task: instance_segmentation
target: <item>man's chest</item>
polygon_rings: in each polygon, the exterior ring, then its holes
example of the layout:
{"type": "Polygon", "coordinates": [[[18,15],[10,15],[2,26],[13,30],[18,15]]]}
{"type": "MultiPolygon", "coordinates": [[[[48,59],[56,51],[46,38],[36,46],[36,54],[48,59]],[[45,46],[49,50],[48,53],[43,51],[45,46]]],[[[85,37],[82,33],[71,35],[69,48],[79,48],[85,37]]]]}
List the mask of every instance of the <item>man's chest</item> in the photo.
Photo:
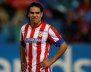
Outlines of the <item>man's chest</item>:
{"type": "Polygon", "coordinates": [[[24,40],[26,43],[31,43],[42,42],[46,42],[48,37],[48,31],[46,30],[35,29],[37,28],[33,29],[28,29],[26,33],[24,30],[23,36],[25,36],[24,40]],[[25,35],[25,34],[26,34],[27,35],[25,35]]]}

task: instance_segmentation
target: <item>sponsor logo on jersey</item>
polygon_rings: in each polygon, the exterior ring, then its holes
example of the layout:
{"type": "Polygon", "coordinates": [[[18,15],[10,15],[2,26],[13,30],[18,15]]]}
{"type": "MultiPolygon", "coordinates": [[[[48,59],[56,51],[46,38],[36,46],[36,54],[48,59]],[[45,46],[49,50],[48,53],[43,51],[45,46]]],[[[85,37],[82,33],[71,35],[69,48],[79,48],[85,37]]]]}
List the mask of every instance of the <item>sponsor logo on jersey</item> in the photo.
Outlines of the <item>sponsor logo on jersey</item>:
{"type": "Polygon", "coordinates": [[[31,43],[38,42],[42,42],[42,39],[32,38],[26,38],[25,41],[27,43],[31,43]]]}

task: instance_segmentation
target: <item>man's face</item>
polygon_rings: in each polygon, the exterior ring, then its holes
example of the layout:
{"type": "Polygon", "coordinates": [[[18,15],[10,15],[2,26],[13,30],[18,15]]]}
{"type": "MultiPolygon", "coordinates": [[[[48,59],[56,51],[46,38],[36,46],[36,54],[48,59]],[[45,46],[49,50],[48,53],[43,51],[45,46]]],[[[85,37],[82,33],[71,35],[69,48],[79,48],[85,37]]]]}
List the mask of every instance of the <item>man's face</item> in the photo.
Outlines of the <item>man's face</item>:
{"type": "Polygon", "coordinates": [[[42,19],[43,14],[40,10],[40,8],[33,6],[35,7],[31,7],[30,9],[30,13],[29,11],[28,16],[30,19],[31,23],[40,23],[41,21],[41,17],[42,19]]]}

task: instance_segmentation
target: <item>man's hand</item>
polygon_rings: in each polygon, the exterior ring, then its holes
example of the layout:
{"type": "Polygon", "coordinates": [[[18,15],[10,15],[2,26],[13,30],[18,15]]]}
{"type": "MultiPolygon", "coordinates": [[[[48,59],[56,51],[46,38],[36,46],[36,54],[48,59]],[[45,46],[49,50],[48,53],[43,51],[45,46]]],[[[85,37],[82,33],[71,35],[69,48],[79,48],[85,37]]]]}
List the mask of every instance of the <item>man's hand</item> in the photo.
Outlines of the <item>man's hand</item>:
{"type": "Polygon", "coordinates": [[[22,72],[26,72],[27,64],[25,63],[21,63],[21,70],[22,72]]]}
{"type": "Polygon", "coordinates": [[[43,61],[38,64],[39,68],[45,69],[46,68],[52,65],[52,62],[49,60],[47,59],[43,61]]]}

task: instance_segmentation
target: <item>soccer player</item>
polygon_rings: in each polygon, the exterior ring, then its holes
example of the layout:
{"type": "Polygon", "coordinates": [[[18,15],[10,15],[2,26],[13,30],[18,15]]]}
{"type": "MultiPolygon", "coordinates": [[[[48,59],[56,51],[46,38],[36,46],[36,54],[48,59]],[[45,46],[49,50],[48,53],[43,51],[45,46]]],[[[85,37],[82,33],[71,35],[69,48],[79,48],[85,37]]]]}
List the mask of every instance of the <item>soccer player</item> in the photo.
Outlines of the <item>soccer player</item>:
{"type": "Polygon", "coordinates": [[[20,54],[21,58],[21,68],[22,72],[52,72],[52,70],[50,66],[61,57],[66,50],[67,49],[67,45],[65,41],[64,40],[61,35],[59,35],[55,28],[52,26],[43,21],[43,8],[40,3],[39,3],[34,2],[30,4],[27,10],[27,16],[29,20],[29,22],[25,24],[21,27],[20,36],[21,34],[21,41],[20,52],[21,56],[20,54]],[[52,58],[48,59],[48,55],[50,47],[53,43],[55,46],[59,46],[59,48],[52,58]]]}

